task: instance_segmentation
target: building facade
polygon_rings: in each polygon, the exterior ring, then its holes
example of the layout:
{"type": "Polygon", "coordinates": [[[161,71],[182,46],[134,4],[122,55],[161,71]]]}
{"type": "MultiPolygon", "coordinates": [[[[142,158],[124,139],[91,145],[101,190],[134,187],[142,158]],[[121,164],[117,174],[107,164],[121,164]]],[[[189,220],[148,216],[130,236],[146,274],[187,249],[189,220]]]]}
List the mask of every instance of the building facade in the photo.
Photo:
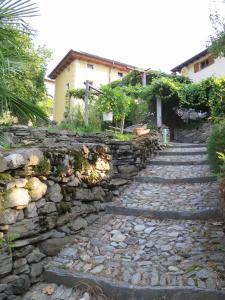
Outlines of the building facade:
{"type": "Polygon", "coordinates": [[[98,87],[102,84],[107,84],[122,77],[126,74],[131,70],[136,68],[133,66],[122,63],[83,52],[78,52],[71,49],[64,58],[60,62],[53,71],[49,74],[49,78],[56,81],[55,82],[54,109],[54,121],[60,122],[64,119],[64,115],[66,104],[66,94],[68,89],[79,88],[83,88],[85,87],[84,83],[87,79],[92,86],[98,87]]]}
{"type": "Polygon", "coordinates": [[[174,73],[180,73],[180,74],[189,78],[195,82],[197,82],[203,79],[207,78],[211,76],[220,77],[225,76],[225,57],[219,57],[215,58],[208,52],[208,48],[184,62],[177,66],[171,70],[174,73]]]}

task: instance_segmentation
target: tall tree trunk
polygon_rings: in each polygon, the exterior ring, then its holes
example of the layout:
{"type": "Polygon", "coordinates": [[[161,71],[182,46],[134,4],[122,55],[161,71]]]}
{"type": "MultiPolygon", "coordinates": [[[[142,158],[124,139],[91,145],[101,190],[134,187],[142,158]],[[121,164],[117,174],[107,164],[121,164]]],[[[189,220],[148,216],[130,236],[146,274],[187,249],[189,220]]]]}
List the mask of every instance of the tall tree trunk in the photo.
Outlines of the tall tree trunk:
{"type": "Polygon", "coordinates": [[[123,116],[121,120],[120,132],[123,134],[125,121],[125,116],[123,116]]]}

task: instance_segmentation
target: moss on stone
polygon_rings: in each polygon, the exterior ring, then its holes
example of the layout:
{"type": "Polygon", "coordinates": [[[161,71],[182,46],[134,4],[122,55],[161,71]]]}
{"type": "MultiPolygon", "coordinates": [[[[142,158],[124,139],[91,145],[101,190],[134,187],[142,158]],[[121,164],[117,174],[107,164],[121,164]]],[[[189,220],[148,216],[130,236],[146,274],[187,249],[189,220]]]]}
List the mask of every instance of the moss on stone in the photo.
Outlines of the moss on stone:
{"type": "Polygon", "coordinates": [[[34,166],[33,170],[37,175],[41,175],[45,176],[50,174],[51,170],[51,167],[50,160],[46,158],[43,158],[39,163],[38,165],[34,166]]]}
{"type": "Polygon", "coordinates": [[[0,181],[11,181],[13,178],[9,172],[3,172],[5,173],[0,173],[0,181]]]}
{"type": "Polygon", "coordinates": [[[91,165],[89,161],[84,157],[82,153],[77,151],[74,151],[73,150],[72,155],[74,159],[74,167],[75,171],[81,171],[85,170],[84,171],[91,167],[91,165]]]}
{"type": "Polygon", "coordinates": [[[64,201],[60,202],[57,206],[57,209],[59,213],[60,214],[64,214],[68,212],[71,212],[71,205],[68,203],[64,201]]]}

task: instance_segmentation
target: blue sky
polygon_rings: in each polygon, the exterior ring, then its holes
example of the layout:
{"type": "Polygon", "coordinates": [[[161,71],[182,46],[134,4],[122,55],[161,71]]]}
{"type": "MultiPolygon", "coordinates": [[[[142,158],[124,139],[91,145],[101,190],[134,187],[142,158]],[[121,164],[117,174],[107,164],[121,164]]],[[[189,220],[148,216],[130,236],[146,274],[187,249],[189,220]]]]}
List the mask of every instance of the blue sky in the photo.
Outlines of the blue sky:
{"type": "MultiPolygon", "coordinates": [[[[31,20],[32,27],[37,30],[38,34],[34,42],[41,45],[45,44],[53,53],[53,59],[49,66],[49,72],[70,49],[87,52],[140,67],[155,69],[159,69],[167,71],[204,49],[212,31],[212,26],[209,20],[210,11],[214,11],[214,6],[213,1],[207,0],[66,0],[62,1],[58,0],[35,0],[40,10],[40,16],[31,20]]],[[[214,2],[221,3],[221,0],[215,0],[214,2]]]]}

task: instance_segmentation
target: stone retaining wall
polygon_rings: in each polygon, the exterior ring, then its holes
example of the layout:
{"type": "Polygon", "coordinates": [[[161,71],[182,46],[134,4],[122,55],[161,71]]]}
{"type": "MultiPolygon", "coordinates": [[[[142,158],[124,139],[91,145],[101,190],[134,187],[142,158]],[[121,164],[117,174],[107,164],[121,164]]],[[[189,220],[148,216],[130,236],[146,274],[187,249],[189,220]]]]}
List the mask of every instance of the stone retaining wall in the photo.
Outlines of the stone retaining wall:
{"type": "Polygon", "coordinates": [[[55,255],[67,243],[73,240],[73,235],[94,221],[98,213],[104,210],[104,203],[110,193],[109,182],[112,173],[111,160],[108,147],[103,145],[93,145],[79,145],[66,148],[61,145],[49,147],[42,149],[19,149],[1,154],[0,161],[0,202],[1,206],[0,217],[0,299],[15,299],[15,295],[22,294],[31,284],[40,280],[43,267],[48,257],[55,255]]]}
{"type": "Polygon", "coordinates": [[[0,299],[16,299],[17,295],[24,293],[32,284],[41,280],[43,267],[51,256],[56,255],[65,244],[71,242],[77,233],[95,220],[98,214],[104,211],[105,202],[112,200],[114,194],[118,194],[118,189],[124,186],[140,169],[145,167],[149,156],[155,153],[159,148],[157,136],[151,135],[140,137],[131,142],[121,142],[113,140],[110,136],[106,137],[102,135],[84,136],[67,133],[49,133],[45,130],[37,130],[21,127],[21,128],[4,130],[4,134],[11,138],[12,144],[21,144],[22,146],[7,151],[3,149],[0,153],[0,284],[0,299]]]}
{"type": "Polygon", "coordinates": [[[174,130],[174,141],[178,142],[189,143],[203,143],[207,142],[207,140],[210,134],[212,127],[213,126],[209,123],[203,123],[205,124],[201,125],[197,128],[190,129],[176,128],[174,130]]]}

